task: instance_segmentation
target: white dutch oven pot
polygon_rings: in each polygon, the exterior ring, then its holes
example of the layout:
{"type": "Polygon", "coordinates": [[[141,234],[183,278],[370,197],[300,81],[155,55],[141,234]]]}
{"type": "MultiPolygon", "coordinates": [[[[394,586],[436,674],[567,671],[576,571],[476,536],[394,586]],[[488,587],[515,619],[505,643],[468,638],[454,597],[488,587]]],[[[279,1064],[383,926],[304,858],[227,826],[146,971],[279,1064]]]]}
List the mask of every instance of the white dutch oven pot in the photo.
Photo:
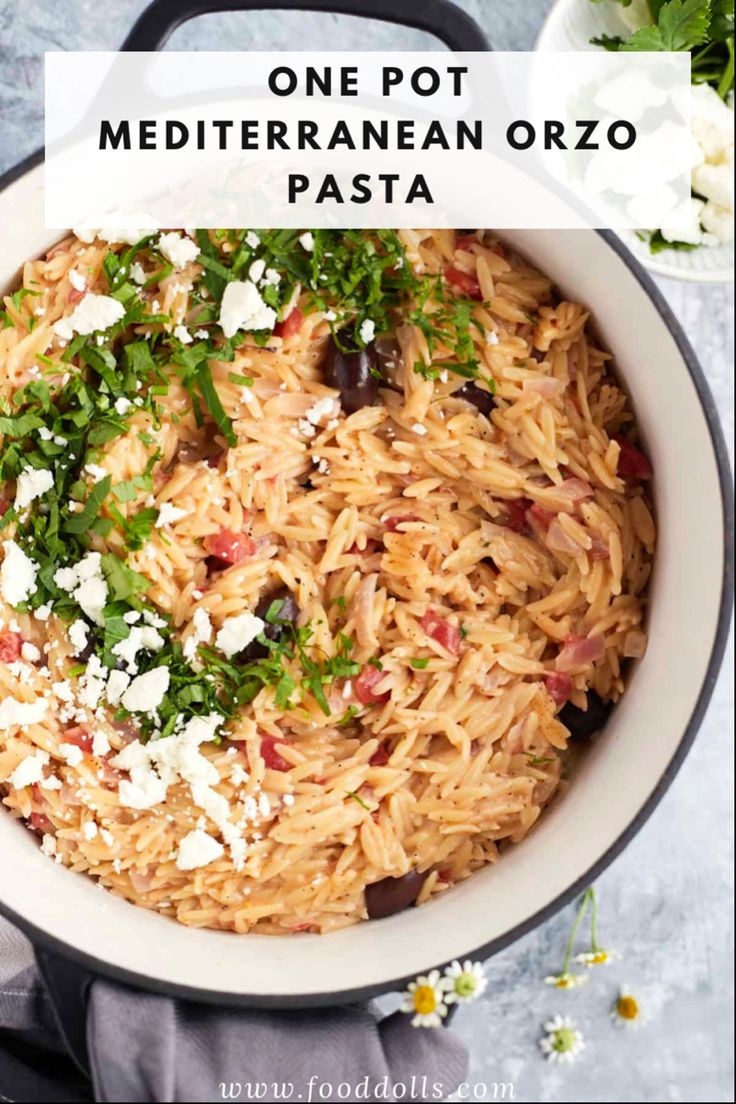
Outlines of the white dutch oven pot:
{"type": "MultiPolygon", "coordinates": [[[[654,474],[658,547],[651,591],[648,653],[631,671],[629,689],[601,735],[582,757],[569,790],[549,807],[529,837],[500,860],[424,906],[325,936],[245,936],[181,926],[98,889],[92,881],[48,860],[39,850],[35,836],[0,810],[0,910],[43,948],[96,972],[147,988],[203,1001],[277,1007],[339,1004],[402,987],[408,978],[458,957],[486,957],[513,941],[559,909],[603,870],[643,825],[672,781],[695,736],[711,695],[725,643],[731,607],[732,530],[730,476],[724,441],[713,401],[692,349],[655,286],[613,235],[591,231],[517,231],[503,236],[556,282],[564,296],[591,308],[604,346],[614,352],[616,370],[628,390],[654,474]]],[[[42,225],[43,167],[36,156],[0,181],[0,224],[3,228],[1,288],[11,290],[24,260],[43,254],[55,239],[42,225]]],[[[477,28],[443,1],[413,7],[393,2],[362,5],[326,0],[311,8],[367,14],[432,30],[457,48],[480,49],[477,28]]],[[[183,18],[223,7],[283,7],[283,3],[196,2],[153,5],[127,43],[128,48],[157,49],[183,18]]]]}

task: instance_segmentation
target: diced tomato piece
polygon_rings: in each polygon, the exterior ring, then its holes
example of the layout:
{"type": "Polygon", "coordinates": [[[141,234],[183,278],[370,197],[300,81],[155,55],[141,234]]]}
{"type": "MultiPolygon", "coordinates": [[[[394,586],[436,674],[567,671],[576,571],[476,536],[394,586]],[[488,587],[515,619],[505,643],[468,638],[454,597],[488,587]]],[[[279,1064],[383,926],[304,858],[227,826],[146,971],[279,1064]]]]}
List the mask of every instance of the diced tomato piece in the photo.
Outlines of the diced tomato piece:
{"type": "Polygon", "coordinates": [[[290,770],[292,765],[280,755],[276,748],[276,744],[283,744],[288,742],[282,737],[262,736],[260,744],[260,753],[267,768],[278,771],[283,772],[290,770]]]}
{"type": "Polygon", "coordinates": [[[620,433],[613,433],[612,438],[620,445],[620,453],[618,461],[618,474],[624,478],[637,478],[646,479],[652,477],[653,469],[651,463],[647,456],[630,441],[627,437],[620,433]]]}
{"type": "Polygon", "coordinates": [[[362,668],[360,673],[353,682],[354,693],[358,700],[365,705],[384,703],[390,699],[390,691],[375,693],[375,686],[384,679],[386,673],[369,664],[362,668]]]}
{"type": "Polygon", "coordinates": [[[455,249],[461,251],[469,251],[473,245],[479,244],[477,237],[473,234],[469,234],[465,235],[460,235],[456,238],[455,249]]]}
{"type": "Polygon", "coordinates": [[[223,450],[217,450],[206,457],[206,463],[209,468],[213,469],[217,469],[219,466],[224,454],[223,450]]]}
{"type": "Polygon", "coordinates": [[[388,532],[395,532],[400,524],[408,522],[417,522],[421,520],[420,518],[414,515],[406,515],[404,516],[392,516],[385,519],[384,523],[385,527],[388,532]]]}
{"type": "Polygon", "coordinates": [[[549,672],[544,679],[545,685],[550,695],[558,705],[562,705],[569,699],[573,686],[572,678],[568,675],[561,672],[549,672]]]}
{"type": "Polygon", "coordinates": [[[52,828],[52,824],[50,820],[45,814],[33,811],[30,815],[29,820],[31,828],[35,831],[43,833],[51,832],[52,828]]]}
{"type": "Polygon", "coordinates": [[[67,300],[68,304],[75,304],[81,301],[81,299],[86,295],[86,288],[80,290],[73,288],[71,288],[67,296],[67,300]]]}
{"type": "Polygon", "coordinates": [[[205,538],[203,545],[207,553],[223,563],[231,565],[236,564],[253,555],[257,549],[257,544],[251,537],[244,533],[237,533],[227,529],[222,529],[219,533],[211,535],[205,538]]]}
{"type": "Polygon", "coordinates": [[[382,766],[387,763],[390,757],[390,753],[384,744],[380,744],[369,760],[369,764],[372,766],[382,766]]]}
{"type": "Polygon", "coordinates": [[[0,517],[4,516],[10,506],[10,501],[6,498],[4,494],[0,493],[0,517]]]}
{"type": "Polygon", "coordinates": [[[281,337],[285,340],[299,331],[303,323],[305,317],[301,309],[294,307],[282,322],[277,322],[274,327],[273,334],[281,337]]]}
{"type": "Polygon", "coordinates": [[[7,631],[0,633],[0,662],[9,663],[15,661],[20,657],[23,640],[21,634],[16,632],[7,631]]]}
{"type": "Polygon", "coordinates": [[[451,884],[454,880],[454,876],[451,868],[441,868],[438,872],[438,881],[443,884],[451,884]]]}
{"type": "Polygon", "coordinates": [[[93,736],[85,726],[78,725],[71,727],[65,731],[63,739],[65,743],[70,743],[78,747],[86,753],[91,753],[93,744],[93,736]]]}
{"type": "Polygon", "coordinates": [[[501,242],[497,242],[487,247],[490,251],[503,258],[507,255],[505,246],[501,242]]]}
{"type": "Polygon", "coordinates": [[[457,655],[460,650],[461,634],[459,628],[428,610],[422,618],[420,623],[423,630],[446,650],[451,653],[457,655]]]}
{"type": "Polygon", "coordinates": [[[445,278],[460,292],[467,297],[479,301],[483,298],[479,282],[475,277],[453,266],[447,266],[444,272],[445,278]]]}
{"type": "Polygon", "coordinates": [[[506,513],[505,526],[515,532],[522,533],[527,526],[526,512],[532,505],[531,501],[526,498],[519,498],[505,503],[506,513]]]}

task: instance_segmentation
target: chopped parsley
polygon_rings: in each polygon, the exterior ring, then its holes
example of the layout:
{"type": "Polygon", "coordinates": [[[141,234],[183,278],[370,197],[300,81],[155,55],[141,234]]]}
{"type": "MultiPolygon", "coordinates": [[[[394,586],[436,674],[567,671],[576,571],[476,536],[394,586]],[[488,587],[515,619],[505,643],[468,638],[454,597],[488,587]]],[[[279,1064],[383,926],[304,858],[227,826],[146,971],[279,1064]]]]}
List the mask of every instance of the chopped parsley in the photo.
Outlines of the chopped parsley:
{"type": "Polygon", "coordinates": [[[353,791],[346,791],[346,796],[350,798],[360,805],[364,809],[369,812],[371,812],[371,808],[360,796],[357,792],[353,791]]]}
{"type": "MultiPolygon", "coordinates": [[[[147,599],[150,581],[127,564],[126,554],[139,550],[153,534],[159,511],[138,501],[152,492],[154,467],[161,459],[155,432],[162,426],[158,398],[168,394],[173,377],[185,388],[197,427],[209,420],[230,447],[238,444],[232,421],[223,404],[213,366],[232,363],[243,334],[225,340],[218,325],[220,301],[229,281],[246,279],[255,259],[279,275],[259,284],[260,296],[282,322],[300,290],[305,311],[327,311],[335,343],[344,350],[363,349],[370,337],[391,332],[400,318],[420,327],[433,362],[414,369],[432,379],[446,370],[471,379],[484,378],[474,348],[476,302],[457,297],[441,277],[415,274],[395,231],[314,230],[312,250],[305,250],[297,230],[231,231],[198,231],[196,235],[202,274],[189,293],[188,327],[210,328],[182,341],[147,289],[174,271],[149,235],[131,247],[108,249],[101,267],[108,294],[124,306],[123,318],[103,333],[75,336],[56,358],[39,353],[37,375],[0,404],[0,483],[15,481],[27,467],[51,472],[52,486],[19,517],[11,504],[0,519],[0,530],[15,526],[15,540],[37,567],[36,592],[17,608],[32,611],[51,603],[55,615],[70,622],[82,617],[88,627],[88,649],[109,671],[120,664],[120,646],[137,623],[155,625],[162,642],[158,651],[143,647],[134,654],[136,675],[165,665],[169,673],[169,687],[154,715],[136,714],[144,738],[169,736],[191,717],[218,714],[225,722],[267,688],[279,710],[290,710],[311,699],[326,717],[333,718],[329,698],[334,683],[359,675],[352,639],[339,631],[326,651],[315,644],[315,627],[280,620],[281,602],[273,602],[265,620],[282,631],[258,636],[262,654],[254,660],[229,659],[211,646],[199,645],[195,660],[187,658],[168,621],[147,599]],[[108,598],[97,625],[55,580],[58,569],[75,566],[114,531],[122,539],[100,557],[108,598]],[[116,482],[111,474],[96,472],[105,446],[131,432],[130,418],[141,411],[149,415],[151,426],[136,432],[149,454],[144,471],[116,482]],[[132,282],[132,266],[145,265],[145,282],[132,282]]],[[[36,320],[22,305],[42,292],[22,287],[9,298],[28,331],[36,320]]],[[[251,388],[254,379],[232,370],[228,383],[251,388]]],[[[352,704],[335,724],[345,727],[362,711],[352,704]]],[[[249,334],[255,345],[268,346],[270,331],[249,334]]],[[[86,665],[78,660],[67,672],[71,678],[85,674],[86,665]]],[[[11,311],[2,312],[2,327],[16,325],[11,311]]],[[[429,659],[414,659],[413,669],[426,669],[429,659]]],[[[344,611],[344,596],[330,603],[344,611]]],[[[383,670],[376,656],[367,662],[383,670]]],[[[121,707],[115,717],[129,716],[121,707]]]]}

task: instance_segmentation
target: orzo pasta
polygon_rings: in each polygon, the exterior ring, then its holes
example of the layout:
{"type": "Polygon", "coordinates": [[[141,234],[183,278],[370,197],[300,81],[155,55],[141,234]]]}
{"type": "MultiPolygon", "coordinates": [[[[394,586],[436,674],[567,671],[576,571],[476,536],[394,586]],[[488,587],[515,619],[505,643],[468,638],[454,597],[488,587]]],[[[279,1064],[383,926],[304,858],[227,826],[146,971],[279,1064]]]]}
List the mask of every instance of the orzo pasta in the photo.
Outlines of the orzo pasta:
{"type": "Polygon", "coordinates": [[[2,563],[0,567],[0,786],[8,811],[28,824],[49,856],[132,901],[190,925],[269,933],[332,930],[429,899],[498,857],[501,845],[522,840],[561,784],[570,741],[598,730],[625,687],[625,660],[644,654],[643,610],[655,535],[646,489],[651,467],[638,446],[628,402],[589,330],[586,307],[559,299],[549,280],[488,232],[178,231],[99,231],[70,236],[24,268],[21,287],[6,299],[0,338],[2,563]]]}

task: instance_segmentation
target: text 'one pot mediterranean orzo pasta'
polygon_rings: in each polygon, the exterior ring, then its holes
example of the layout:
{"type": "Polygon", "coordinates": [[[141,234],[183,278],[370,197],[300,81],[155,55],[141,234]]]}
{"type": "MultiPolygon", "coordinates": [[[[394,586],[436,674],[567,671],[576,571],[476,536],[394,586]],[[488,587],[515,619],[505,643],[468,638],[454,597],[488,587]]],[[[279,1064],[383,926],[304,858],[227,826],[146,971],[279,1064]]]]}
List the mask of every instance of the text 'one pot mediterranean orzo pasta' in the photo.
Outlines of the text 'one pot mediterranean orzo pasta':
{"type": "Polygon", "coordinates": [[[190,925],[266,933],[325,932],[425,901],[498,857],[501,845],[523,839],[561,783],[570,742],[590,737],[624,689],[623,662],[644,653],[643,607],[655,537],[646,491],[651,465],[638,446],[628,402],[589,332],[585,307],[558,299],[550,282],[489,232],[213,231],[79,231],[24,268],[21,288],[5,300],[1,338],[0,788],[5,806],[36,833],[44,853],[132,901],[190,925]]]}

